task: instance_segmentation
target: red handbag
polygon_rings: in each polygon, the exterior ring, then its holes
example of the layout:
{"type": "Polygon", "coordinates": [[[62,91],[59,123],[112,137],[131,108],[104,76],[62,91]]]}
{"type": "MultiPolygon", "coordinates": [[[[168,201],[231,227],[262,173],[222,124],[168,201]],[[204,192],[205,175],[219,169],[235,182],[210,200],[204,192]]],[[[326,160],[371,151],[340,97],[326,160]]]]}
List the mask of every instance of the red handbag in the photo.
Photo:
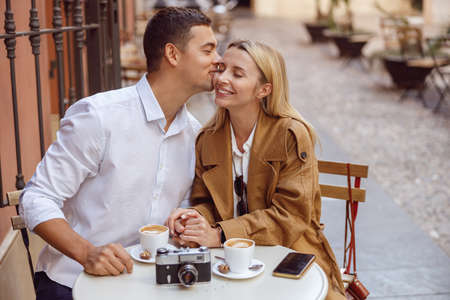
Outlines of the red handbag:
{"type": "MultiPolygon", "coordinates": [[[[344,253],[344,260],[342,272],[342,276],[344,283],[346,298],[350,300],[363,300],[367,298],[370,293],[365,286],[361,283],[357,277],[356,266],[356,255],[355,232],[355,224],[358,208],[358,202],[352,200],[352,193],[350,171],[350,164],[347,164],[347,180],[349,195],[349,200],[346,204],[345,242],[344,253]],[[347,246],[347,236],[350,232],[350,238],[347,246]],[[352,263],[353,261],[353,272],[350,271],[352,263]]],[[[355,176],[355,187],[360,188],[360,178],[355,176]]]]}

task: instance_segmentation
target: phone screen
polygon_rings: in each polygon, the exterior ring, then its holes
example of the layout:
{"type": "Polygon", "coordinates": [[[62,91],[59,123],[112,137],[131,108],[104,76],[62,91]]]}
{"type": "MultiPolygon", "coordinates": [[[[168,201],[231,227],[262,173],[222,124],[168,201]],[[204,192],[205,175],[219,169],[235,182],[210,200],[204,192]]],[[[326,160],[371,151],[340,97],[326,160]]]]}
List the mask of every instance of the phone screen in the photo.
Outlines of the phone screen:
{"type": "Polygon", "coordinates": [[[275,269],[273,272],[275,273],[279,273],[292,275],[296,275],[301,274],[302,271],[311,264],[311,262],[315,259],[315,255],[311,254],[305,254],[293,252],[289,253],[275,269]]]}

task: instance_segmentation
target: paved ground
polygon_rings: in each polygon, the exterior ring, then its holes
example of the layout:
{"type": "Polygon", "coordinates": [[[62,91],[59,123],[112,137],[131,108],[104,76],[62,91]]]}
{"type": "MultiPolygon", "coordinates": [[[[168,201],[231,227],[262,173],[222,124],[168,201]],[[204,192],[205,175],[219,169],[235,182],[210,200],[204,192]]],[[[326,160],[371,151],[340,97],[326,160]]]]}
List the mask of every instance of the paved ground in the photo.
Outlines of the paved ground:
{"type": "MultiPolygon", "coordinates": [[[[437,116],[411,97],[402,103],[397,102],[400,92],[390,89],[387,75],[365,70],[358,64],[352,64],[344,68],[342,62],[334,58],[334,50],[330,45],[314,46],[305,43],[307,38],[299,23],[283,20],[238,18],[234,23],[233,36],[237,38],[250,38],[265,42],[279,49],[286,59],[290,83],[292,104],[318,129],[323,151],[318,154],[321,159],[366,163],[370,165],[369,179],[366,184],[368,196],[367,203],[361,205],[358,222],[358,262],[359,276],[371,292],[370,299],[450,299],[450,260],[444,251],[450,254],[450,191],[447,175],[450,169],[450,123],[447,106],[437,116]]],[[[326,233],[341,263],[343,244],[344,207],[341,201],[324,200],[323,221],[327,224],[326,233]]],[[[192,100],[189,106],[202,121],[206,121],[214,109],[207,94],[192,100]]],[[[331,177],[320,180],[336,180],[331,177]]]]}

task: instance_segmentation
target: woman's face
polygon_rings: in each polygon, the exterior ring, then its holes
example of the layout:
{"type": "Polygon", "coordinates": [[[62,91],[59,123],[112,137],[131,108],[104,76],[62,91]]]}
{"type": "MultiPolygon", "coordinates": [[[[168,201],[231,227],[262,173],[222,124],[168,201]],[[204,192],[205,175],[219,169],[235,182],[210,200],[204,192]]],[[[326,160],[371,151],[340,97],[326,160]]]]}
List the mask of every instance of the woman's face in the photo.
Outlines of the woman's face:
{"type": "Polygon", "coordinates": [[[259,101],[268,94],[264,92],[266,84],[262,84],[260,80],[260,71],[255,63],[248,53],[235,47],[227,49],[222,60],[222,70],[215,75],[214,82],[215,93],[216,95],[215,102],[217,106],[232,110],[238,108],[240,111],[259,107],[259,101]]]}

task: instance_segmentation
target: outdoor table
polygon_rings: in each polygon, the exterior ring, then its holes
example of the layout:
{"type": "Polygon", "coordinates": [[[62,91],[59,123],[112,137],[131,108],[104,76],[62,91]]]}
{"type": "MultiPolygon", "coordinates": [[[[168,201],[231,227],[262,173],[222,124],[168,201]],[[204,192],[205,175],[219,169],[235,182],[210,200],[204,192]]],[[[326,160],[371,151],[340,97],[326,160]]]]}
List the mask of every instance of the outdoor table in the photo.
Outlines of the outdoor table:
{"type": "MultiPolygon", "coordinates": [[[[265,269],[263,273],[253,278],[247,279],[228,279],[212,274],[211,282],[205,283],[198,283],[189,288],[175,285],[156,285],[155,265],[135,262],[132,274],[125,273],[118,276],[93,276],[84,272],[79,275],[73,288],[73,296],[74,300],[106,299],[110,300],[119,299],[135,300],[140,299],[184,299],[203,299],[207,300],[212,299],[268,299],[273,300],[284,299],[325,299],[328,289],[328,282],[325,273],[315,262],[301,279],[293,279],[274,277],[271,272],[285,256],[294,250],[281,246],[256,246],[253,257],[265,263],[265,269]]],[[[211,266],[218,261],[214,256],[224,256],[223,248],[211,249],[211,266]]]]}

